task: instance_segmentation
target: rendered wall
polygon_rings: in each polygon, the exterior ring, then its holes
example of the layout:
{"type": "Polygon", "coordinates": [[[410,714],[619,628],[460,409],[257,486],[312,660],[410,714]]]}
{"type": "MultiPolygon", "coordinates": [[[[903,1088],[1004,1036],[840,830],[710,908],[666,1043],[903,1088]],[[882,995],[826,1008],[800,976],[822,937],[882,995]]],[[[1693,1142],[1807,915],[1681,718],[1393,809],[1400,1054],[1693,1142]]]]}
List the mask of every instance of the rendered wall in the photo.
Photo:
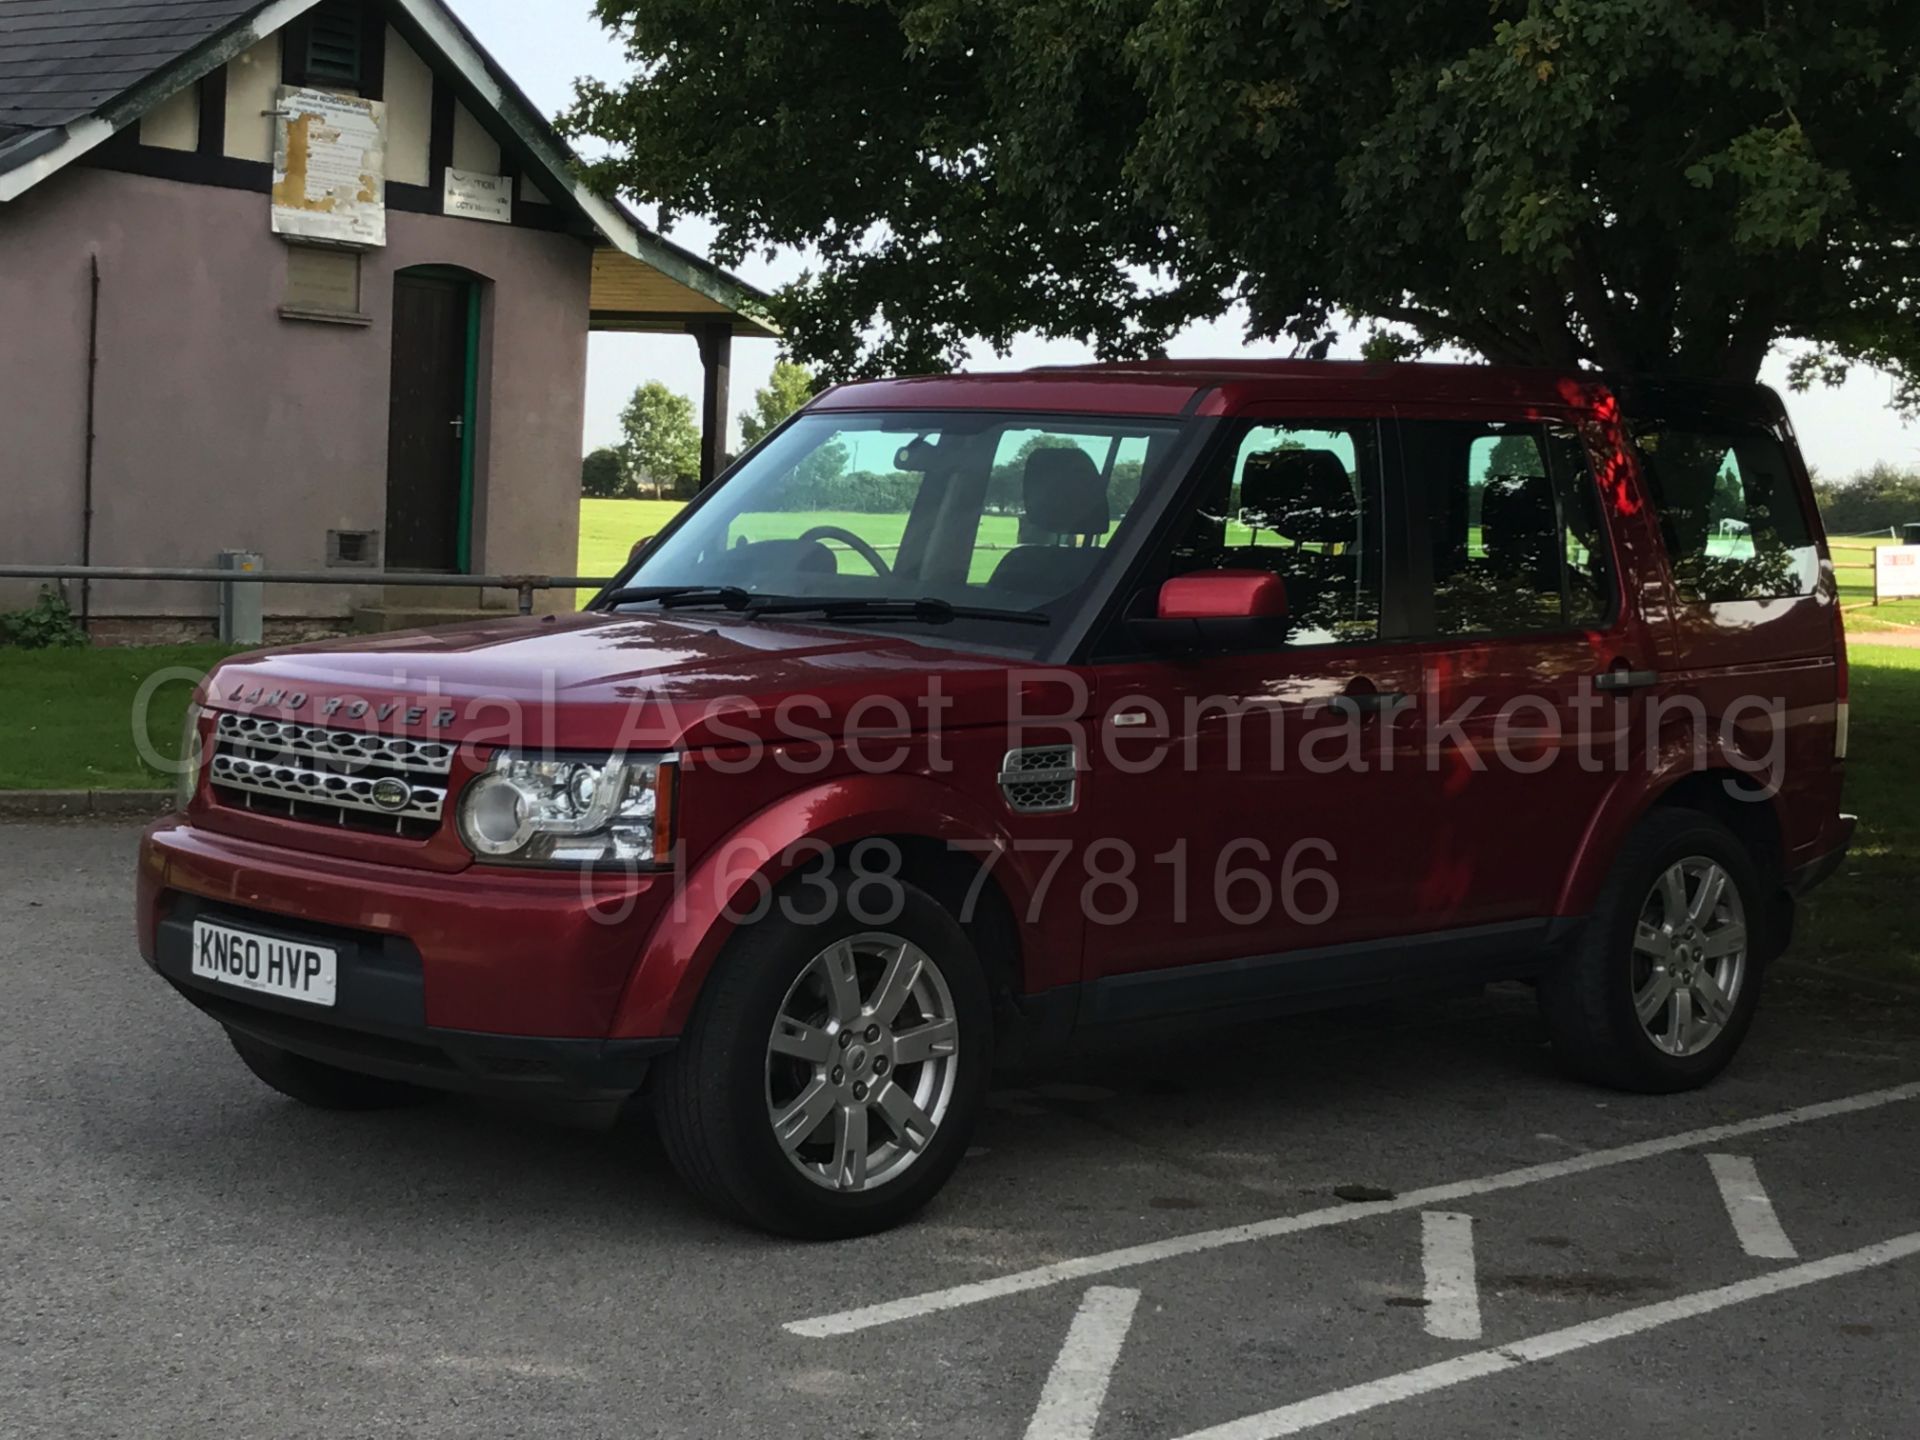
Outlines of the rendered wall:
{"type": "MultiPolygon", "coordinates": [[[[363,327],[283,320],[287,247],[269,232],[266,195],[73,166],[0,209],[0,563],[73,563],[80,553],[85,414],[89,256],[98,255],[102,274],[93,558],[98,565],[209,565],[222,548],[259,550],[273,569],[324,569],[327,529],[384,530],[393,275],[416,265],[456,266],[485,278],[473,568],[487,571],[570,573],[575,568],[591,249],[578,237],[434,216],[390,213],[388,246],[363,258],[363,327]]],[[[123,583],[95,586],[94,611],[102,615],[212,615],[213,587],[123,583]]],[[[339,616],[379,595],[367,590],[273,587],[269,615],[339,616]]],[[[33,584],[0,581],[0,609],[27,603],[33,584]]]]}

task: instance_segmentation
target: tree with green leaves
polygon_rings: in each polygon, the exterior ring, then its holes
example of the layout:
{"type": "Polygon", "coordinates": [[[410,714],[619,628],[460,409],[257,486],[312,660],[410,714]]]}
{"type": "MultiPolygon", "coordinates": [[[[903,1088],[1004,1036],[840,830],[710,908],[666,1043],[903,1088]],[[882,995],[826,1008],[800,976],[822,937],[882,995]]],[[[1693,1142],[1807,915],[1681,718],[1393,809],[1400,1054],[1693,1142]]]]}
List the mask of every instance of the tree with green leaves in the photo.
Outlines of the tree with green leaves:
{"type": "Polygon", "coordinates": [[[565,124],[608,145],[592,181],[673,213],[712,215],[723,261],[767,245],[810,248],[819,267],[776,297],[793,356],[832,377],[948,366],[975,336],[1003,349],[1023,330],[1089,341],[1107,358],[1154,354],[1179,328],[1244,303],[1252,336],[1317,341],[1344,315],[1364,320],[1375,356],[1458,346],[1493,360],[1752,380],[1775,341],[1809,341],[1797,378],[1831,378],[1853,362],[1881,365],[1901,376],[1905,402],[1920,403],[1920,7],[1903,0],[990,0],[794,0],[597,0],[596,11],[637,65],[624,84],[583,83],[565,124]]]}
{"type": "Polygon", "coordinates": [[[621,416],[622,440],[619,449],[624,470],[638,491],[650,490],[656,498],[668,496],[686,497],[697,491],[700,466],[700,437],[691,400],[656,380],[638,387],[621,416]]]}
{"type": "Polygon", "coordinates": [[[804,366],[783,358],[775,361],[767,385],[756,392],[752,408],[739,414],[743,445],[750,448],[811,399],[817,387],[812,372],[804,366]]]}
{"type": "Polygon", "coordinates": [[[1920,472],[1902,471],[1884,463],[1838,483],[1815,479],[1815,494],[1828,532],[1841,535],[1900,534],[1906,524],[1920,524],[1920,472]]]}
{"type": "Polygon", "coordinates": [[[619,452],[611,447],[599,447],[587,454],[582,461],[581,494],[589,498],[615,498],[630,493],[629,483],[619,452]]]}
{"type": "Polygon", "coordinates": [[[1491,447],[1485,474],[1505,476],[1539,476],[1545,474],[1544,460],[1538,444],[1530,433],[1516,433],[1503,436],[1491,447]]]}

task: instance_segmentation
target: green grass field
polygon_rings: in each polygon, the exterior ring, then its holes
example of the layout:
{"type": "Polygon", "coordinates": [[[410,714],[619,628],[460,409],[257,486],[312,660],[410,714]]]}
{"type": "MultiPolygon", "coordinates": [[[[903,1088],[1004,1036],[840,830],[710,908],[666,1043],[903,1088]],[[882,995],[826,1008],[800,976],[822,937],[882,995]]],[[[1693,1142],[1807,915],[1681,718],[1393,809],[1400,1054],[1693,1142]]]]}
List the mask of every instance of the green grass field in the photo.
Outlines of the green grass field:
{"type": "Polygon", "coordinates": [[[1793,954],[1844,969],[1910,981],[1920,978],[1920,911],[1913,894],[1914,877],[1920,873],[1920,772],[1911,764],[1911,745],[1920,711],[1920,650],[1857,642],[1850,647],[1851,739],[1843,805],[1860,816],[1860,828],[1844,867],[1808,898],[1793,954]]]}
{"type": "MultiPolygon", "coordinates": [[[[583,500],[578,574],[585,576],[613,576],[624,563],[634,542],[658,532],[680,510],[682,501],[583,500]]],[[[751,541],[796,538],[809,529],[821,525],[839,526],[865,538],[889,558],[900,543],[906,522],[905,514],[866,514],[853,512],[757,513],[744,517],[739,531],[751,541]]],[[[1018,521],[1014,516],[991,515],[983,517],[972,579],[984,582],[1001,552],[1017,544],[1018,521]]],[[[841,548],[839,561],[842,571],[854,574],[871,574],[871,568],[857,556],[841,548]]],[[[583,591],[580,604],[591,597],[583,591]]]]}
{"type": "Polygon", "coordinates": [[[59,790],[167,788],[172,781],[141,758],[136,734],[138,693],[151,677],[168,675],[153,691],[144,713],[146,734],[159,757],[177,758],[185,710],[195,682],[216,662],[235,651],[219,644],[124,649],[25,651],[0,648],[0,789],[55,789],[59,790]]]}
{"type": "MultiPolygon", "coordinates": [[[[682,508],[680,501],[583,500],[578,574],[611,576],[623,565],[633,542],[658,532],[682,508]]],[[[1872,551],[1880,544],[1895,543],[1886,537],[1833,537],[1830,542],[1849,628],[1855,633],[1894,632],[1908,626],[1920,627],[1920,600],[1904,600],[1873,607],[1872,551]]],[[[793,538],[812,524],[829,523],[844,525],[878,543],[897,544],[904,517],[828,514],[754,516],[745,531],[752,539],[793,538]]],[[[1007,547],[1015,542],[1017,527],[1013,517],[988,516],[983,525],[982,542],[1007,547]]],[[[998,556],[987,550],[976,563],[974,579],[984,580],[998,556]]],[[[865,567],[849,555],[842,562],[849,571],[863,571],[865,567]]],[[[591,595],[582,591],[577,602],[583,604],[591,595]]]]}

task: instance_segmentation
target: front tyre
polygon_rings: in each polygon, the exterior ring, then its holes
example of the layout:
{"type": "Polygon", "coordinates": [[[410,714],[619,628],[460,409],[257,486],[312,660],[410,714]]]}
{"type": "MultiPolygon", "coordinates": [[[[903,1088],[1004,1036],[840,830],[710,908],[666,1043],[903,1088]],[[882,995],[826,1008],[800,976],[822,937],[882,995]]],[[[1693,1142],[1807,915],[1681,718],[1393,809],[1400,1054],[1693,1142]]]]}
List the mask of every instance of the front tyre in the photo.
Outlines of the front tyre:
{"type": "Polygon", "coordinates": [[[654,1103],[662,1139],[681,1176],[708,1201],[744,1221],[777,1233],[811,1239],[842,1238],[887,1229],[913,1214],[943,1186],[960,1160],[984,1098],[992,1049],[990,996],[980,964],[958,923],[935,899],[912,885],[893,881],[898,911],[882,923],[848,914],[844,906],[812,924],[775,912],[737,934],[715,963],[682,1043],[657,1074],[654,1103]]]}
{"type": "Polygon", "coordinates": [[[1575,1075],[1615,1088],[1650,1093],[1670,1093],[1702,1086],[1726,1067],[1743,1041],[1758,1005],[1763,958],[1773,953],[1767,931],[1774,908],[1750,853],[1727,828],[1708,814],[1676,807],[1654,811],[1629,835],[1579,942],[1540,982],[1540,1003],[1560,1059],[1575,1075]]]}

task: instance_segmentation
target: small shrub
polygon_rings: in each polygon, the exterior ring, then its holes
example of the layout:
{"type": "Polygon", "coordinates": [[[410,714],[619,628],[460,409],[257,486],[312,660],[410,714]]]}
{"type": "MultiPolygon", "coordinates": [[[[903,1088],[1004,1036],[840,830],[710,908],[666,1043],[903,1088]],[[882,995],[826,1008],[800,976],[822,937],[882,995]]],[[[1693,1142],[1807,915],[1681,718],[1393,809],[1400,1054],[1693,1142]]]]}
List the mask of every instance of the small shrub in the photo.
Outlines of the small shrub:
{"type": "Polygon", "coordinates": [[[36,604],[30,609],[0,614],[0,645],[23,649],[81,648],[89,644],[88,634],[75,620],[62,592],[53,586],[43,586],[36,604]]]}

